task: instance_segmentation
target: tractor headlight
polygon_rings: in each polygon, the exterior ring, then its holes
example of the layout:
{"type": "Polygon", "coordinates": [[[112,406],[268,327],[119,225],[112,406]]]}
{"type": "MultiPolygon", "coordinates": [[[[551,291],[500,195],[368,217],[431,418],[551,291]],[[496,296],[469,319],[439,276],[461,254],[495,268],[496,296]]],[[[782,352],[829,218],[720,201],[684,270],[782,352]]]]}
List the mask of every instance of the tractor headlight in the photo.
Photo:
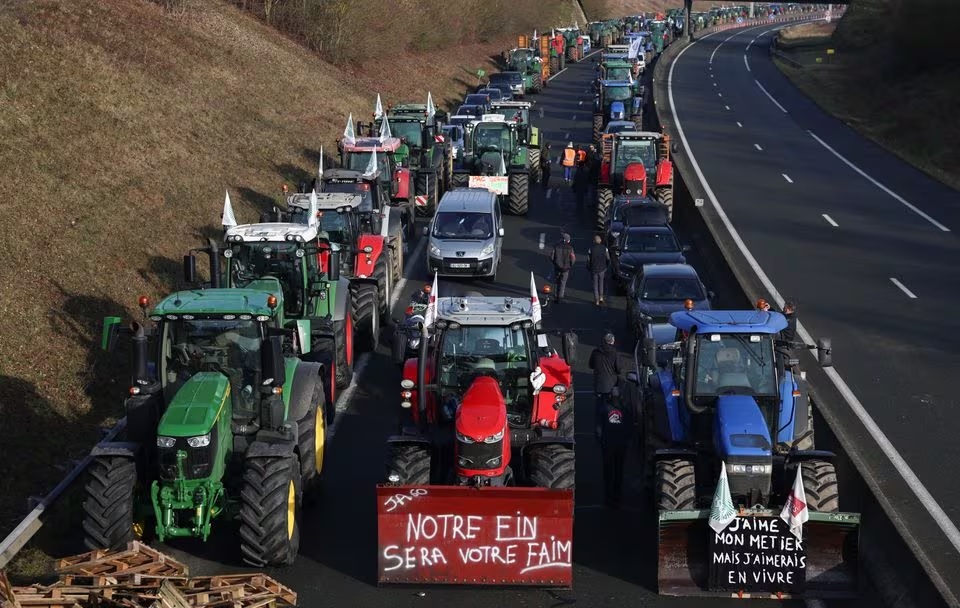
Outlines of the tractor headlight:
{"type": "Polygon", "coordinates": [[[501,456],[498,456],[487,460],[485,464],[489,467],[499,467],[501,463],[501,456]]]}
{"type": "Polygon", "coordinates": [[[473,439],[457,431],[456,436],[457,440],[463,443],[470,444],[476,443],[473,439]]]}
{"type": "Polygon", "coordinates": [[[173,448],[176,443],[176,438],[171,437],[157,436],[157,447],[164,448],[173,448]]]}
{"type": "Polygon", "coordinates": [[[504,431],[502,429],[499,433],[490,436],[483,440],[485,443],[490,444],[496,443],[502,440],[504,435],[504,431]]]}
{"type": "Polygon", "coordinates": [[[553,386],[553,392],[556,394],[564,394],[567,392],[567,388],[564,384],[558,384],[553,386]]]}
{"type": "Polygon", "coordinates": [[[210,444],[211,435],[209,433],[207,434],[188,438],[187,441],[188,445],[193,448],[200,448],[209,446],[210,444]]]}
{"type": "Polygon", "coordinates": [[[484,257],[492,255],[494,251],[494,244],[490,243],[481,249],[480,254],[479,252],[479,257],[484,257]]]}

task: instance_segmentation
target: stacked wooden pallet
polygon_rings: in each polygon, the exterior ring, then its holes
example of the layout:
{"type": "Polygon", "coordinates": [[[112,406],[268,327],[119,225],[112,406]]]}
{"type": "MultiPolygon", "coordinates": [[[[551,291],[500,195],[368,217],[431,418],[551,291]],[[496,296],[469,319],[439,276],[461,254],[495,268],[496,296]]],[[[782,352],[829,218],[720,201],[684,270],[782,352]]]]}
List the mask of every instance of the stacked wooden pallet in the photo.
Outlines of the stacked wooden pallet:
{"type": "Polygon", "coordinates": [[[296,606],[297,594],[268,576],[259,573],[198,577],[189,577],[185,565],[135,540],[125,551],[95,551],[59,560],[57,565],[58,581],[48,586],[15,587],[10,585],[5,573],[0,573],[0,608],[26,608],[30,607],[65,608],[281,608],[296,606]]]}

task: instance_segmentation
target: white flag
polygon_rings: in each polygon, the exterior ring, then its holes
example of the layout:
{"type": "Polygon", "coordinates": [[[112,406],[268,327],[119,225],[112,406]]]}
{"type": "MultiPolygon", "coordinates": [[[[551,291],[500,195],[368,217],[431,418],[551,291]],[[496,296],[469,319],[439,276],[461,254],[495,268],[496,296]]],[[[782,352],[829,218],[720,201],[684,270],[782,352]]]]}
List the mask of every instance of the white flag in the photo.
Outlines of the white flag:
{"type": "Polygon", "coordinates": [[[736,511],[733,504],[728,483],[726,471],[725,461],[722,465],[721,472],[711,507],[709,518],[709,525],[718,534],[722,532],[736,517],[736,511]]]}
{"type": "Polygon", "coordinates": [[[232,227],[237,226],[237,222],[234,214],[228,190],[226,192],[222,215],[222,225],[225,229],[232,227]]]}
{"type": "Polygon", "coordinates": [[[322,181],[324,170],[324,154],[323,147],[321,144],[320,153],[320,157],[318,167],[318,180],[322,181]]]}
{"type": "Polygon", "coordinates": [[[374,119],[379,119],[384,116],[384,113],[380,95],[378,92],[376,103],[374,115],[374,119]]]}
{"type": "Polygon", "coordinates": [[[534,325],[538,324],[542,319],[542,311],[538,296],[536,285],[533,273],[531,271],[530,280],[530,288],[531,310],[531,319],[534,325]]]}
{"type": "Polygon", "coordinates": [[[429,296],[428,303],[424,316],[424,325],[427,327],[431,327],[435,322],[437,318],[437,300],[438,282],[437,273],[435,272],[433,283],[429,296]]]}
{"type": "Polygon", "coordinates": [[[392,137],[392,133],[389,124],[388,118],[385,116],[383,116],[381,126],[379,137],[380,144],[382,143],[387,139],[392,137]]]}
{"type": "Polygon", "coordinates": [[[318,213],[319,215],[319,205],[316,191],[312,190],[309,202],[308,213],[308,227],[316,226],[319,222],[318,213]]]}
{"type": "Polygon", "coordinates": [[[431,92],[428,91],[428,96],[426,105],[427,121],[431,121],[434,117],[436,113],[436,109],[433,101],[431,92]]]}
{"type": "Polygon", "coordinates": [[[345,129],[343,133],[343,140],[348,144],[354,144],[355,142],[354,122],[352,117],[352,113],[350,113],[347,122],[345,129]]]}
{"type": "Polygon", "coordinates": [[[809,511],[805,496],[805,492],[802,477],[802,466],[797,466],[797,473],[793,487],[781,512],[780,517],[790,528],[790,530],[798,540],[802,540],[802,525],[809,520],[809,511]]]}
{"type": "Polygon", "coordinates": [[[538,37],[537,34],[537,30],[535,29],[533,33],[532,41],[536,41],[538,37]]]}
{"type": "Polygon", "coordinates": [[[374,148],[371,155],[370,160],[364,172],[364,177],[375,176],[378,172],[378,166],[377,153],[375,148],[374,148]]]}
{"type": "Polygon", "coordinates": [[[505,164],[503,155],[501,152],[500,157],[500,165],[498,174],[499,176],[503,176],[507,175],[506,167],[505,164]]]}
{"type": "Polygon", "coordinates": [[[636,59],[640,53],[641,43],[641,38],[637,37],[632,42],[629,49],[628,56],[629,59],[636,59]]]}

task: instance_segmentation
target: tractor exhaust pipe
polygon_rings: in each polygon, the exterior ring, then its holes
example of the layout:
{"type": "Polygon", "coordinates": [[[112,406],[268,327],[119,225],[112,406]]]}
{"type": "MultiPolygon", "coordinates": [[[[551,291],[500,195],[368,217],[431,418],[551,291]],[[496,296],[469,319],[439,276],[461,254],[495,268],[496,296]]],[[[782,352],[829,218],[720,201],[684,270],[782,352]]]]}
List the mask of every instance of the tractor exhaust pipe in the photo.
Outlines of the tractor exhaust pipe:
{"type": "Polygon", "coordinates": [[[142,386],[150,384],[152,380],[148,375],[148,339],[145,333],[144,328],[139,322],[132,322],[131,327],[133,332],[132,345],[132,360],[133,386],[142,386]]]}
{"type": "MultiPolygon", "coordinates": [[[[684,390],[684,398],[688,409],[691,413],[698,414],[704,413],[708,408],[695,403],[693,395],[695,387],[695,375],[692,370],[687,369],[684,390]]],[[[694,361],[695,349],[695,334],[691,333],[687,339],[686,349],[687,348],[686,358],[688,363],[694,361]]]]}
{"type": "Polygon", "coordinates": [[[425,379],[426,373],[427,345],[428,337],[428,329],[425,323],[421,323],[420,326],[421,337],[419,347],[417,377],[417,402],[419,427],[422,434],[426,434],[428,429],[426,417],[426,383],[425,379]]]}
{"type": "Polygon", "coordinates": [[[215,289],[221,287],[221,279],[219,253],[218,245],[214,239],[208,239],[210,245],[209,248],[209,257],[211,281],[211,287],[215,289]]]}

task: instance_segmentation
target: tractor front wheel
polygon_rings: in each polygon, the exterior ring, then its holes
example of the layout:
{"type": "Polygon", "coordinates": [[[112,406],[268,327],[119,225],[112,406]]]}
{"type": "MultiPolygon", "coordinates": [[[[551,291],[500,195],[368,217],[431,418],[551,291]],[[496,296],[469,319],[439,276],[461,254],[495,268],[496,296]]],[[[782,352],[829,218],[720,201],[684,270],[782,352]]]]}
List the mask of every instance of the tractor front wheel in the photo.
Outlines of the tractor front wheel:
{"type": "Polygon", "coordinates": [[[86,496],[82,506],[83,512],[82,526],[84,534],[84,544],[89,550],[103,549],[122,550],[136,537],[134,516],[135,508],[135,491],[137,480],[136,464],[133,458],[118,456],[100,456],[93,459],[88,469],[88,480],[85,487],[86,496]]]}
{"type": "Polygon", "coordinates": [[[527,215],[529,206],[529,175],[524,173],[510,174],[508,183],[509,193],[509,200],[508,207],[511,214],[516,215],[527,215]]]}
{"type": "Polygon", "coordinates": [[[810,460],[801,463],[802,471],[802,478],[807,505],[811,511],[822,512],[839,512],[839,489],[837,476],[833,463],[821,460],[810,460]]]}
{"type": "Polygon", "coordinates": [[[386,481],[401,485],[426,485],[430,484],[431,462],[431,456],[429,451],[420,445],[412,444],[389,446],[386,464],[386,481]]]}
{"type": "Polygon", "coordinates": [[[575,485],[575,456],[572,447],[559,444],[548,444],[540,447],[532,448],[529,461],[528,478],[536,487],[554,489],[573,489],[575,485]]]}
{"type": "Polygon", "coordinates": [[[612,189],[602,186],[597,189],[597,197],[596,222],[597,230],[603,231],[606,225],[606,221],[607,215],[613,203],[614,198],[612,189]]]}
{"type": "Polygon", "coordinates": [[[535,147],[529,149],[530,175],[535,183],[540,183],[542,179],[541,166],[540,162],[541,156],[541,150],[535,147]]]}
{"type": "Polygon", "coordinates": [[[300,515],[302,499],[301,475],[296,457],[292,454],[286,457],[249,458],[245,462],[241,494],[240,523],[241,554],[244,562],[256,567],[291,565],[297,557],[300,539],[300,515]]]}
{"type": "Polygon", "coordinates": [[[345,318],[334,322],[335,341],[334,348],[336,365],[335,369],[336,387],[342,389],[349,385],[352,379],[354,359],[354,334],[353,315],[351,311],[346,311],[345,318]]]}
{"type": "Polygon", "coordinates": [[[379,291],[376,285],[369,283],[351,285],[352,298],[351,302],[353,318],[360,328],[358,335],[360,349],[365,352],[373,352],[379,347],[379,328],[380,324],[379,303],[379,291]]]}
{"type": "Polygon", "coordinates": [[[656,194],[656,199],[667,207],[668,211],[668,218],[671,222],[673,218],[673,191],[672,187],[658,188],[655,194],[656,194]]]}
{"type": "Polygon", "coordinates": [[[593,116],[593,140],[595,145],[599,146],[603,129],[603,115],[596,113],[593,116]]]}
{"type": "Polygon", "coordinates": [[[657,510],[687,510],[695,508],[696,498],[696,487],[694,462],[683,459],[668,459],[656,462],[655,498],[657,510]]]}
{"type": "Polygon", "coordinates": [[[557,421],[557,431],[561,436],[573,439],[575,435],[574,424],[574,393],[570,389],[565,396],[565,400],[561,403],[557,421]]]}
{"type": "Polygon", "coordinates": [[[311,493],[319,487],[325,455],[327,422],[326,417],[326,405],[323,382],[318,378],[312,394],[310,405],[307,412],[298,422],[298,449],[301,473],[301,484],[304,494],[311,493]]]}

